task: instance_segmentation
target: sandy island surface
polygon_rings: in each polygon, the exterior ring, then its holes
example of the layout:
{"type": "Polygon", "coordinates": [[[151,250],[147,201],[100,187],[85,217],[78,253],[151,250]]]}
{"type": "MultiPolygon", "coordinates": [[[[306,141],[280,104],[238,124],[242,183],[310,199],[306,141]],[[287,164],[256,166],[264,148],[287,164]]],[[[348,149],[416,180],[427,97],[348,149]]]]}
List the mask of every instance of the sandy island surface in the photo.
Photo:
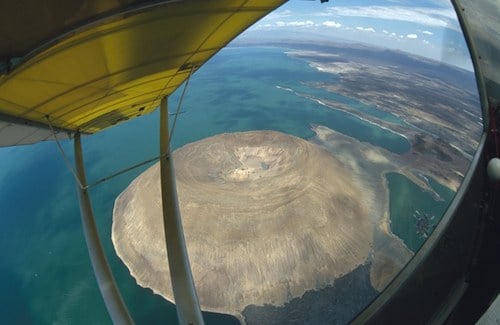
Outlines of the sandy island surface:
{"type": "MultiPolygon", "coordinates": [[[[180,206],[189,256],[202,309],[241,316],[241,312],[246,306],[269,304],[279,306],[309,290],[322,288],[371,259],[373,254],[374,217],[386,204],[376,204],[372,188],[359,177],[352,177],[352,169],[319,146],[296,137],[273,131],[256,131],[219,135],[186,145],[173,153],[180,206]]],[[[173,298],[163,236],[160,198],[159,165],[157,164],[136,178],[116,200],[113,215],[112,238],[115,249],[139,284],[149,288],[172,302],[173,298]]],[[[410,257],[400,242],[388,236],[382,245],[379,239],[378,247],[385,247],[382,253],[388,253],[393,246],[400,251],[383,258],[372,278],[378,287],[386,285],[386,278],[394,275],[393,269],[400,269],[399,257],[403,255],[405,261],[410,257]]]]}

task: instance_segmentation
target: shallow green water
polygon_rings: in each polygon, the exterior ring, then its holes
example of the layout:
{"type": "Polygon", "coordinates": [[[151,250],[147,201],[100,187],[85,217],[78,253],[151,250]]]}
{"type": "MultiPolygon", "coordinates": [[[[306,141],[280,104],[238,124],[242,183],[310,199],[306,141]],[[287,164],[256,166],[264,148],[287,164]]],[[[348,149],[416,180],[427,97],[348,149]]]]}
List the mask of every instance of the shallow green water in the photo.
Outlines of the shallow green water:
{"type": "Polygon", "coordinates": [[[448,188],[438,183],[433,179],[429,177],[429,184],[438,194],[440,198],[435,197],[430,193],[422,189],[405,176],[398,173],[387,173],[386,177],[390,191],[390,197],[389,202],[390,206],[391,226],[392,232],[402,239],[408,247],[414,252],[418,250],[432,232],[446,210],[455,193],[448,188]]]}

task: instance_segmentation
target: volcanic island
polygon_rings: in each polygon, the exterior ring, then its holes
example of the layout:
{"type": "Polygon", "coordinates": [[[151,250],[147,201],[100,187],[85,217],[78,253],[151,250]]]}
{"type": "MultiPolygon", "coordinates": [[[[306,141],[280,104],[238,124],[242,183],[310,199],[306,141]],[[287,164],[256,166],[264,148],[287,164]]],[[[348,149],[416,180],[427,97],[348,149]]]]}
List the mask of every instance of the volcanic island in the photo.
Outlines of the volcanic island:
{"type": "MultiPolygon", "coordinates": [[[[398,238],[391,234],[380,231],[376,224],[386,206],[376,202],[377,198],[370,186],[321,146],[294,136],[274,131],[252,131],[221,134],[188,144],[173,152],[177,190],[188,252],[195,284],[202,309],[234,315],[242,320],[242,313],[247,306],[282,305],[310,290],[321,289],[360,266],[371,262],[370,280],[375,288],[382,289],[411,257],[411,253],[398,238]]],[[[116,199],[113,213],[112,240],[118,255],[127,266],[139,285],[149,288],[170,301],[174,301],[170,280],[162,220],[160,192],[160,169],[157,163],[137,177],[116,199]]]]}

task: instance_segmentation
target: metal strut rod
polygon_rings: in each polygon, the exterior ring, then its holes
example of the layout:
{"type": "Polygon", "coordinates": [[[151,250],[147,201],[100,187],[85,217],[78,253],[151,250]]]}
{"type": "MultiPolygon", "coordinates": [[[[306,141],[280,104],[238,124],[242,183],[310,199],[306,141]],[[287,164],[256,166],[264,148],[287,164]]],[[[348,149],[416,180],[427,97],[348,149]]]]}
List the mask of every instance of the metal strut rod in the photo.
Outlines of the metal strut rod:
{"type": "Polygon", "coordinates": [[[75,160],[78,179],[82,186],[77,186],[80,206],[80,211],[84,232],[86,242],[93,268],[98,284],[100,290],[110,316],[114,324],[134,324],[122,299],[107,261],[101,242],[99,238],[89,195],[87,188],[87,183],[84,166],[81,142],[80,134],[76,132],[74,140],[75,160]]]}
{"type": "Polygon", "coordinates": [[[178,204],[174,173],[173,162],[170,156],[170,144],[168,128],[168,113],[167,98],[162,98],[160,109],[160,149],[161,189],[164,227],[171,280],[179,322],[181,324],[203,324],[203,320],[193,280],[185,242],[178,204]]]}

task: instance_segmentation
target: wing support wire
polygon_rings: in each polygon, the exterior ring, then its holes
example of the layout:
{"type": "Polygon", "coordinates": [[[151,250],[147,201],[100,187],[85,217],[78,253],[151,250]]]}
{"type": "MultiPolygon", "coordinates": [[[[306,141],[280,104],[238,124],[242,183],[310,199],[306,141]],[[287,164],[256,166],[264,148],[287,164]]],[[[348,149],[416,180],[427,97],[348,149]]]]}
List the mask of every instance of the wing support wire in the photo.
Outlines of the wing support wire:
{"type": "Polygon", "coordinates": [[[100,291],[103,298],[109,314],[114,324],[134,324],[134,323],[128,311],[120,294],[108,263],[98,233],[90,198],[87,187],[80,133],[76,133],[74,139],[75,161],[77,177],[78,177],[77,187],[80,207],[80,211],[85,238],[87,245],[95,276],[97,280],[100,291]]]}
{"type": "Polygon", "coordinates": [[[73,176],[75,181],[80,188],[83,189],[87,189],[88,187],[89,186],[84,186],[80,180],[80,178],[77,174],[75,170],[72,166],[71,163],[66,155],[64,150],[61,145],[55,131],[53,127],[49,116],[47,114],[46,118],[51,131],[55,141],[58,149],[62,157],[64,162],[69,170],[73,176]]]}
{"type": "Polygon", "coordinates": [[[204,324],[193,279],[183,233],[181,216],[179,211],[174,172],[173,160],[170,154],[170,137],[168,127],[168,99],[166,97],[162,99],[160,107],[160,159],[161,181],[161,192],[163,215],[163,219],[171,281],[174,295],[178,318],[180,324],[204,324]]]}
{"type": "MultiPolygon", "coordinates": [[[[121,170],[110,175],[100,179],[86,186],[90,188],[105,182],[113,178],[123,174],[140,167],[146,164],[154,162],[162,157],[161,153],[160,156],[156,156],[121,170]]],[[[168,148],[170,148],[171,139],[172,139],[178,117],[180,115],[183,102],[188,85],[195,68],[195,66],[191,66],[189,74],[184,84],[183,90],[178,103],[177,108],[175,113],[169,114],[174,116],[173,124],[169,134],[168,148]]],[[[59,143],[58,146],[64,158],[64,152],[59,143]]],[[[55,133],[54,135],[57,142],[57,139],[55,133]]],[[[168,83],[164,86],[166,87],[168,83]]],[[[169,152],[166,153],[169,154],[169,152]]]]}
{"type": "MultiPolygon", "coordinates": [[[[154,162],[161,158],[161,155],[148,159],[136,164],[118,171],[110,175],[104,177],[90,184],[83,185],[80,180],[65,153],[61,145],[51,121],[50,116],[47,115],[46,118],[53,137],[56,143],[58,149],[69,171],[70,171],[79,187],[83,189],[88,189],[105,182],[111,179],[150,163],[154,162]]],[[[185,94],[191,77],[194,71],[195,67],[193,65],[190,70],[189,76],[184,84],[184,87],[175,113],[169,114],[175,116],[174,118],[172,127],[170,131],[169,142],[169,147],[175,128],[178,116],[179,116],[185,94]]]]}

